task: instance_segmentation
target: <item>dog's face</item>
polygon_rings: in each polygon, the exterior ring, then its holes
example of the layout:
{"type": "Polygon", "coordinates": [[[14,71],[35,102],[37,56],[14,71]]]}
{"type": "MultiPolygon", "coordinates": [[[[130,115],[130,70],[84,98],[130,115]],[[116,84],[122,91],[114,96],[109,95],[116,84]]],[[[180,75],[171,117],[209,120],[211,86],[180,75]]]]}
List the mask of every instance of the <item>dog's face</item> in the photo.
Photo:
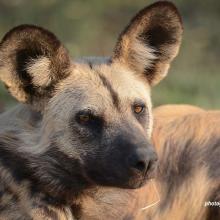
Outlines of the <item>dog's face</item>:
{"type": "Polygon", "coordinates": [[[49,103],[46,110],[45,119],[47,122],[46,131],[50,126],[53,130],[49,133],[61,136],[57,138],[53,137],[53,140],[57,139],[57,146],[68,155],[78,156],[81,162],[87,177],[96,183],[104,185],[116,185],[122,187],[135,187],[144,182],[154,168],[156,160],[156,156],[154,150],[149,143],[152,123],[150,93],[150,89],[147,83],[128,70],[117,64],[104,63],[102,64],[86,64],[76,64],[71,73],[57,88],[56,93],[49,103]]]}
{"type": "MultiPolygon", "coordinates": [[[[87,58],[71,62],[66,50],[52,33],[39,27],[26,25],[16,27],[6,34],[0,45],[0,78],[5,83],[12,95],[22,102],[30,104],[33,108],[41,112],[43,116],[40,131],[40,144],[46,153],[48,149],[65,155],[66,161],[59,160],[60,165],[70,162],[68,169],[76,169],[72,164],[77,164],[77,175],[91,184],[122,187],[127,188],[135,188],[144,184],[146,180],[151,177],[156,163],[156,155],[149,141],[151,133],[152,125],[150,90],[151,86],[157,84],[166,74],[171,62],[178,52],[182,33],[181,19],[176,9],[171,3],[163,2],[158,2],[144,9],[137,14],[120,36],[113,54],[110,58],[87,58]]],[[[65,174],[70,175],[72,171],[65,174]]]]}

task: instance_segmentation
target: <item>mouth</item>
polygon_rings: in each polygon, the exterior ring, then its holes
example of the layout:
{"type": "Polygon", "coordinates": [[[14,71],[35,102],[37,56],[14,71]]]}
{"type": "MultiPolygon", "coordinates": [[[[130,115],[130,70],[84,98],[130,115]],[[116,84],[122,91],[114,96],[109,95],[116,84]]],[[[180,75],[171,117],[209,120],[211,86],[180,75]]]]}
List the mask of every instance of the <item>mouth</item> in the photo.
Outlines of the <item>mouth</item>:
{"type": "Polygon", "coordinates": [[[127,169],[119,169],[115,170],[111,169],[107,169],[103,171],[94,170],[90,170],[89,174],[88,175],[95,185],[105,186],[121,188],[128,189],[136,189],[141,187],[145,185],[149,180],[154,178],[155,176],[155,168],[153,165],[152,167],[144,172],[141,172],[135,169],[130,169],[129,173],[127,169]]]}
{"type": "Polygon", "coordinates": [[[150,180],[154,178],[155,178],[156,175],[157,165],[156,163],[154,166],[150,166],[152,167],[148,170],[147,170],[143,173],[136,172],[134,169],[132,173],[130,176],[127,186],[128,188],[132,188],[134,189],[139,188],[143,186],[150,180]]]}

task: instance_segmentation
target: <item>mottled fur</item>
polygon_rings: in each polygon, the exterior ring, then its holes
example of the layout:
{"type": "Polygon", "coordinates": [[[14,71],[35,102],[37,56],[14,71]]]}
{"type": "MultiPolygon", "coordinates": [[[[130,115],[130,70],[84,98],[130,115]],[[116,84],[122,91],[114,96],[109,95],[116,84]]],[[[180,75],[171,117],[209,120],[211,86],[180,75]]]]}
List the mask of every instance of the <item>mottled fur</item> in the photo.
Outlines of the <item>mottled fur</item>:
{"type": "Polygon", "coordinates": [[[160,107],[154,111],[155,122],[154,124],[153,141],[157,149],[159,157],[159,164],[156,184],[160,192],[161,200],[159,204],[153,208],[146,211],[149,220],[157,220],[161,219],[166,220],[171,219],[186,220],[216,220],[220,218],[220,211],[219,207],[205,207],[205,202],[212,201],[210,202],[219,201],[220,197],[220,164],[219,160],[220,154],[220,111],[206,111],[197,107],[181,105],[183,106],[170,105],[160,107]]]}
{"type": "MultiPolygon", "coordinates": [[[[156,154],[150,142],[152,127],[152,117],[150,93],[150,87],[158,82],[165,76],[170,63],[176,55],[180,45],[182,30],[181,20],[175,6],[168,2],[157,2],[138,13],[125,30],[120,36],[113,54],[110,58],[87,58],[71,61],[67,51],[54,34],[40,27],[29,25],[22,25],[14,28],[6,34],[0,44],[0,78],[14,97],[19,101],[23,103],[0,116],[0,177],[1,183],[0,218],[13,220],[20,219],[80,219],[93,218],[89,211],[89,197],[93,198],[96,204],[100,199],[104,211],[108,209],[105,205],[109,203],[101,193],[109,190],[113,192],[111,202],[117,201],[123,206],[128,206],[127,200],[122,200],[112,189],[104,187],[116,187],[128,189],[138,188],[146,183],[148,179],[152,178],[156,163],[156,154]],[[140,106],[144,109],[139,114],[135,114],[135,106],[140,106]]],[[[116,209],[110,214],[106,213],[104,219],[113,218],[120,212],[116,209]]],[[[136,191],[123,191],[131,196],[136,191]]]]}

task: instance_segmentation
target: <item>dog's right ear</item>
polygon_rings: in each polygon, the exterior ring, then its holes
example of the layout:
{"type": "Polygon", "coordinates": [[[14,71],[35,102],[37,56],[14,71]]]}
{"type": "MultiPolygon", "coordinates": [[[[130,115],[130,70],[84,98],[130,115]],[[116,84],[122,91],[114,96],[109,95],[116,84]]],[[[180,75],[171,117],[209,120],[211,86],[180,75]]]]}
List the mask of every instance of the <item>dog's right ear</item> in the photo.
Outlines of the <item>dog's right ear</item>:
{"type": "Polygon", "coordinates": [[[0,44],[0,78],[14,97],[19,101],[24,103],[28,103],[39,109],[44,105],[53,94],[56,83],[60,80],[68,76],[70,63],[70,59],[67,51],[56,37],[54,34],[43,28],[31,25],[22,25],[17,27],[16,27],[7,33],[2,40],[0,44]]]}

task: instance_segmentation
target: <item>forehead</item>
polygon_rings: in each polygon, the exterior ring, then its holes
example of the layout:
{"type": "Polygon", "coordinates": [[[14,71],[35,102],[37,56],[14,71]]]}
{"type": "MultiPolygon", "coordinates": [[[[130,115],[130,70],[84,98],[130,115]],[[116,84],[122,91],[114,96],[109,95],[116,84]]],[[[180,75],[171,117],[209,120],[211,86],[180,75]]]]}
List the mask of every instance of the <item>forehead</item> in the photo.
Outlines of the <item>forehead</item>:
{"type": "Polygon", "coordinates": [[[146,104],[150,103],[150,88],[146,80],[141,79],[141,77],[128,70],[117,63],[114,64],[86,61],[83,62],[75,63],[70,75],[67,79],[63,81],[60,87],[61,91],[67,91],[64,93],[69,95],[68,96],[76,100],[80,100],[80,105],[84,104],[83,102],[96,106],[100,104],[102,106],[106,105],[110,106],[111,105],[124,105],[127,103],[133,102],[136,100],[140,100],[146,103],[146,104]]]}

